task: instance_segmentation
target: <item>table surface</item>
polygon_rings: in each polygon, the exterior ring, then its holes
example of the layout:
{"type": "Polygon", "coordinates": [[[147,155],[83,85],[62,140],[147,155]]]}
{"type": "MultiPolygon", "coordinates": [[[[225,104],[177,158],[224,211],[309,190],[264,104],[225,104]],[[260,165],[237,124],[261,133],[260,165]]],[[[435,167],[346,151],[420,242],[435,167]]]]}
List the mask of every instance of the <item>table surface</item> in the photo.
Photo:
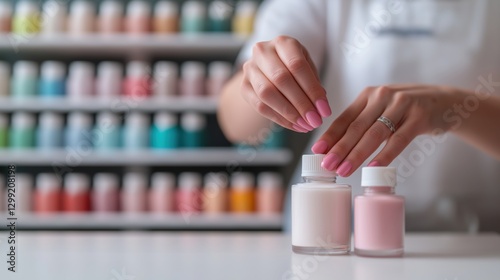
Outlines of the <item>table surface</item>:
{"type": "Polygon", "coordinates": [[[483,280],[500,279],[500,235],[494,234],[469,235],[461,234],[408,234],[405,240],[406,252],[403,258],[364,258],[353,255],[333,256],[313,256],[291,253],[290,237],[279,233],[225,233],[197,232],[192,233],[174,232],[17,232],[16,273],[9,272],[5,261],[7,253],[7,232],[0,232],[0,280],[19,279],[27,280],[38,279],[63,280],[72,279],[138,280],[147,279],[295,279],[353,279],[357,280],[398,279],[454,280],[477,279],[483,280]]]}

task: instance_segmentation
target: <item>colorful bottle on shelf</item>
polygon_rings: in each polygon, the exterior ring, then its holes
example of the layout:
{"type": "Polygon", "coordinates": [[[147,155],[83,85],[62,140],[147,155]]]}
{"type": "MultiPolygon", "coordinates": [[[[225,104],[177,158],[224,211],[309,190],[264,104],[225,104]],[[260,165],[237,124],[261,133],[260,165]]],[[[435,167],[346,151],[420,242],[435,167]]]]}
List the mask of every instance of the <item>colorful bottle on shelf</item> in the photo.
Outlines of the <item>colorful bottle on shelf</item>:
{"type": "Polygon", "coordinates": [[[276,149],[283,148],[285,144],[285,138],[286,130],[280,126],[275,125],[264,141],[263,143],[263,147],[267,149],[276,149]]]}
{"type": "Polygon", "coordinates": [[[31,174],[23,173],[17,173],[15,178],[16,182],[16,187],[15,185],[16,193],[16,213],[20,214],[24,213],[28,213],[32,211],[33,203],[33,188],[34,184],[33,181],[33,177],[31,174]]]}
{"type": "Polygon", "coordinates": [[[362,170],[362,179],[363,195],[357,196],[354,201],[354,249],[356,254],[364,256],[379,257],[398,257],[403,255],[404,249],[405,216],[404,209],[405,202],[402,196],[395,195],[394,191],[397,179],[396,168],[392,167],[364,167],[362,170]]]}
{"type": "Polygon", "coordinates": [[[152,175],[151,180],[151,188],[149,192],[148,200],[149,210],[154,213],[169,213],[174,211],[175,184],[175,178],[174,174],[170,173],[162,172],[157,172],[152,175]]]}
{"type": "Polygon", "coordinates": [[[3,61],[0,61],[0,97],[5,97],[9,95],[10,93],[10,80],[11,78],[10,67],[8,63],[3,61]]]}
{"type": "Polygon", "coordinates": [[[193,97],[200,96],[204,95],[205,89],[205,77],[206,73],[205,66],[202,62],[190,61],[183,63],[181,67],[181,95],[187,97],[193,97]]]}
{"type": "Polygon", "coordinates": [[[121,147],[121,118],[116,114],[108,112],[102,112],[97,115],[96,126],[94,132],[95,138],[93,143],[96,149],[100,151],[106,151],[115,150],[121,147]]]}
{"type": "Polygon", "coordinates": [[[12,32],[19,34],[32,34],[39,33],[40,29],[40,13],[38,5],[35,1],[22,0],[17,2],[14,15],[12,19],[12,32]]]}
{"type": "Polygon", "coordinates": [[[151,8],[149,2],[142,0],[133,0],[128,3],[125,21],[125,32],[132,34],[146,34],[150,32],[151,26],[151,8]]]}
{"type": "Polygon", "coordinates": [[[232,29],[234,33],[240,35],[247,36],[253,33],[254,22],[255,18],[258,8],[258,3],[255,1],[247,0],[242,1],[237,2],[232,24],[232,29]]]}
{"type": "Polygon", "coordinates": [[[160,61],[155,64],[154,69],[153,93],[154,97],[159,98],[169,97],[174,96],[178,94],[178,66],[175,62],[164,61],[160,61]]]}
{"type": "Polygon", "coordinates": [[[99,11],[98,22],[98,31],[103,34],[114,34],[119,33],[123,31],[123,17],[124,11],[123,13],[124,8],[122,2],[117,0],[105,0],[101,2],[99,11]]]}
{"type": "Polygon", "coordinates": [[[124,149],[129,150],[139,150],[148,148],[150,143],[149,139],[150,129],[151,126],[149,116],[143,113],[133,112],[126,115],[124,128],[123,135],[123,145],[124,149]]]}
{"type": "Polygon", "coordinates": [[[94,183],[92,193],[92,210],[97,213],[108,212],[114,212],[118,211],[119,207],[119,180],[117,174],[107,173],[97,173],[94,177],[94,183]]]}
{"type": "Polygon", "coordinates": [[[69,99],[76,100],[81,100],[86,99],[93,96],[94,90],[94,83],[95,79],[94,76],[95,72],[93,63],[88,62],[76,61],[71,63],[69,67],[69,71],[67,81],[67,95],[69,99]]]}
{"type": "Polygon", "coordinates": [[[177,2],[161,0],[156,3],[154,10],[153,27],[154,33],[161,34],[167,34],[174,33],[178,32],[179,28],[179,8],[177,2]]]}
{"type": "Polygon", "coordinates": [[[228,209],[228,187],[229,183],[227,174],[220,172],[218,173],[209,173],[205,175],[204,180],[204,186],[203,190],[202,201],[203,209],[204,213],[215,214],[225,213],[228,209]]]}
{"type": "Polygon", "coordinates": [[[230,2],[217,0],[211,2],[209,6],[208,13],[208,27],[209,31],[216,32],[231,32],[231,23],[233,8],[229,3],[230,2]]]}
{"type": "Polygon", "coordinates": [[[183,215],[188,215],[192,213],[200,212],[202,208],[201,194],[202,180],[201,174],[193,172],[184,172],[179,174],[178,183],[179,187],[176,194],[176,210],[183,215]]]}
{"type": "Polygon", "coordinates": [[[171,113],[163,112],[157,112],[154,117],[154,123],[151,132],[151,145],[153,149],[174,149],[179,147],[180,135],[178,124],[178,119],[176,115],[171,113]]]}
{"type": "Polygon", "coordinates": [[[34,115],[30,113],[22,112],[15,112],[12,116],[12,123],[11,128],[9,134],[9,146],[13,149],[26,149],[34,147],[35,139],[35,124],[36,120],[34,115]]]}
{"type": "Polygon", "coordinates": [[[65,95],[65,82],[66,70],[65,66],[62,62],[50,61],[44,61],[41,66],[41,72],[39,84],[39,93],[41,97],[46,97],[50,98],[55,97],[61,97],[65,95]]]}
{"type": "Polygon", "coordinates": [[[79,173],[71,173],[65,176],[64,185],[64,190],[62,198],[63,211],[67,212],[86,212],[90,211],[90,180],[88,175],[79,173]]]}
{"type": "Polygon", "coordinates": [[[303,155],[302,160],[302,176],[306,182],[298,184],[292,186],[292,195],[291,200],[292,214],[292,248],[295,253],[328,255],[339,254],[345,254],[350,251],[351,239],[351,187],[348,185],[336,183],[336,172],[323,169],[321,164],[325,155],[303,155]]]}
{"type": "Polygon", "coordinates": [[[202,1],[185,1],[182,7],[181,18],[181,31],[184,33],[198,33],[206,31],[206,20],[207,22],[206,15],[206,4],[202,1]]]}
{"type": "Polygon", "coordinates": [[[282,208],[284,193],[283,177],[279,173],[271,172],[263,172],[258,175],[257,180],[257,190],[256,209],[258,213],[263,214],[276,214],[282,212],[282,208]]]}
{"type": "Polygon", "coordinates": [[[236,213],[251,213],[255,211],[255,182],[254,175],[250,173],[244,172],[236,172],[231,175],[230,203],[230,208],[231,212],[236,213]]]}
{"type": "Polygon", "coordinates": [[[59,148],[63,146],[63,132],[64,120],[62,115],[57,113],[49,112],[44,112],[40,114],[39,121],[39,125],[37,131],[37,145],[38,149],[45,150],[50,150],[59,148]]]}
{"type": "Polygon", "coordinates": [[[4,33],[8,33],[11,32],[12,14],[12,8],[11,4],[7,1],[0,1],[0,34],[4,33]]]}
{"type": "Polygon", "coordinates": [[[8,145],[8,136],[9,122],[8,117],[6,114],[2,113],[0,113],[0,149],[6,148],[8,145]]]}
{"type": "Polygon", "coordinates": [[[70,6],[70,10],[68,20],[68,34],[73,35],[83,35],[92,33],[95,29],[95,10],[94,3],[88,0],[77,0],[71,2],[70,6]]]}
{"type": "Polygon", "coordinates": [[[116,62],[112,62],[107,61],[99,63],[97,70],[96,89],[96,95],[98,99],[108,100],[115,99],[119,98],[122,93],[122,86],[123,68],[122,64],[116,62]]]}
{"type": "Polygon", "coordinates": [[[232,67],[231,63],[222,61],[214,61],[209,64],[208,69],[207,91],[207,95],[212,96],[219,96],[221,92],[224,85],[232,75],[232,67]]]}
{"type": "Polygon", "coordinates": [[[132,61],[127,64],[127,73],[126,77],[124,81],[124,95],[138,101],[142,100],[150,96],[151,92],[151,78],[150,73],[151,71],[148,63],[144,61],[132,61]]]}
{"type": "Polygon", "coordinates": [[[65,135],[65,140],[64,142],[66,147],[80,152],[87,153],[93,147],[92,140],[92,118],[90,114],[81,112],[73,112],[68,114],[68,120],[65,135]]]}
{"type": "Polygon", "coordinates": [[[48,0],[43,4],[42,9],[41,33],[44,35],[52,35],[63,34],[66,30],[67,14],[66,12],[67,8],[66,4],[60,1],[54,0],[48,0]]]}
{"type": "Polygon", "coordinates": [[[7,192],[5,184],[6,181],[4,176],[1,173],[0,176],[0,214],[4,214],[2,212],[8,211],[7,210],[8,206],[7,205],[7,192]]]}
{"type": "Polygon", "coordinates": [[[53,173],[41,173],[37,175],[36,182],[36,189],[34,195],[34,211],[39,214],[48,213],[53,213],[61,211],[61,182],[59,178],[53,173]]]}
{"type": "Polygon", "coordinates": [[[137,172],[129,172],[124,175],[123,182],[123,187],[121,195],[121,208],[124,213],[140,213],[146,211],[147,195],[147,178],[145,174],[137,172]]]}
{"type": "Polygon", "coordinates": [[[181,118],[182,138],[181,142],[183,147],[192,148],[196,148],[203,147],[205,143],[206,122],[206,118],[203,114],[197,113],[191,112],[193,113],[186,113],[182,114],[181,118]]]}
{"type": "Polygon", "coordinates": [[[13,74],[11,82],[11,93],[13,98],[17,98],[19,99],[33,97],[37,95],[38,87],[38,66],[35,62],[29,61],[17,61],[14,65],[13,70],[13,74]]]}

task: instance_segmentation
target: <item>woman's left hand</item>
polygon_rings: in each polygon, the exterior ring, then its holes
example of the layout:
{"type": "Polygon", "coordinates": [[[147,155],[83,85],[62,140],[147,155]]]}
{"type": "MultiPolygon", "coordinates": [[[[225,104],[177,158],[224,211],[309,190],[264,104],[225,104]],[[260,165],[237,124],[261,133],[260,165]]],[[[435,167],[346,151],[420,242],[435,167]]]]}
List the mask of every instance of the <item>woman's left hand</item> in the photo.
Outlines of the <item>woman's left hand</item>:
{"type": "Polygon", "coordinates": [[[323,167],[329,170],[336,170],[340,176],[346,177],[352,174],[383,142],[387,140],[386,144],[370,163],[369,166],[385,166],[391,163],[410,143],[418,135],[431,133],[437,129],[442,132],[449,130],[452,124],[446,121],[444,116],[445,112],[453,108],[459,98],[463,98],[465,92],[454,88],[437,86],[415,85],[387,85],[389,86],[371,87],[366,88],[352,104],[333,122],[329,128],[312,147],[312,152],[320,154],[327,154],[322,162],[323,167]],[[394,126],[394,131],[391,131],[391,121],[394,126]],[[390,122],[385,124],[381,117],[390,122]]]}

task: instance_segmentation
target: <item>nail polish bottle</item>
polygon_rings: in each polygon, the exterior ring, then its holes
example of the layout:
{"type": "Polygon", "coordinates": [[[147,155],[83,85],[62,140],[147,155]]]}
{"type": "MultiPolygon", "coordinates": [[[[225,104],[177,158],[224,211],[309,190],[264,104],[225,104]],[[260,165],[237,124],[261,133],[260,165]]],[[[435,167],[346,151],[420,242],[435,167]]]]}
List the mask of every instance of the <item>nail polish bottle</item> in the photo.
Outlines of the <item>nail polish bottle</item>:
{"type": "Polygon", "coordinates": [[[277,214],[282,212],[283,196],[283,178],[280,173],[270,172],[263,172],[258,175],[257,180],[257,190],[256,209],[258,213],[263,214],[277,214]]]}
{"type": "Polygon", "coordinates": [[[121,195],[121,208],[124,213],[140,213],[146,211],[147,189],[147,178],[145,174],[137,172],[129,172],[124,175],[123,182],[123,187],[121,195]]]}
{"type": "Polygon", "coordinates": [[[232,16],[233,8],[227,1],[221,1],[217,0],[211,2],[209,6],[208,13],[209,17],[208,22],[208,29],[213,32],[231,32],[231,20],[232,16]]]}
{"type": "Polygon", "coordinates": [[[144,99],[150,96],[151,90],[151,71],[148,63],[144,61],[132,61],[127,64],[127,75],[124,81],[124,95],[139,101],[144,99]]]}
{"type": "Polygon", "coordinates": [[[51,173],[41,173],[37,175],[36,182],[36,188],[34,196],[34,211],[39,214],[48,213],[53,213],[61,211],[61,183],[59,179],[55,174],[51,173]]]}
{"type": "Polygon", "coordinates": [[[0,34],[8,33],[11,32],[12,12],[12,7],[10,3],[6,1],[1,1],[0,4],[0,34]]]}
{"type": "Polygon", "coordinates": [[[62,62],[50,61],[44,61],[41,66],[41,74],[39,84],[39,90],[40,96],[45,98],[62,97],[65,95],[65,81],[66,71],[65,66],[62,62]]]}
{"type": "Polygon", "coordinates": [[[203,147],[205,142],[206,122],[206,117],[202,114],[191,112],[193,113],[186,113],[182,114],[181,118],[182,138],[181,142],[183,147],[190,148],[196,148],[203,147]]]}
{"type": "Polygon", "coordinates": [[[206,31],[206,6],[204,2],[200,1],[185,1],[182,7],[181,18],[181,31],[184,33],[200,33],[206,31]]]}
{"type": "Polygon", "coordinates": [[[80,153],[85,153],[89,152],[92,148],[92,117],[87,113],[77,112],[73,112],[68,114],[68,122],[65,134],[65,147],[78,151],[80,153]]]}
{"type": "Polygon", "coordinates": [[[268,149],[279,149],[284,147],[285,145],[286,134],[286,130],[281,127],[279,127],[275,126],[275,127],[264,141],[262,144],[263,144],[263,148],[268,149]]]}
{"type": "Polygon", "coordinates": [[[210,96],[219,96],[225,83],[228,81],[231,76],[232,72],[232,67],[231,63],[222,61],[214,61],[209,64],[208,69],[207,93],[210,96]]]}
{"type": "Polygon", "coordinates": [[[246,36],[252,34],[254,24],[255,16],[257,12],[258,8],[258,3],[255,1],[238,1],[236,6],[235,13],[232,24],[232,29],[235,34],[246,36]]]}
{"type": "Polygon", "coordinates": [[[205,66],[203,63],[194,61],[189,61],[182,64],[181,69],[181,95],[185,97],[191,97],[200,96],[204,95],[205,79],[206,69],[205,71],[205,66]]]}
{"type": "Polygon", "coordinates": [[[8,144],[8,130],[9,122],[8,117],[6,114],[2,113],[0,113],[0,149],[2,149],[7,148],[8,144]]]}
{"type": "Polygon", "coordinates": [[[82,35],[89,34],[94,32],[95,16],[95,8],[93,2],[85,0],[77,0],[71,2],[69,15],[68,20],[68,33],[71,35],[82,35]]]}
{"type": "Polygon", "coordinates": [[[0,175],[0,215],[7,211],[8,205],[7,207],[8,200],[7,202],[8,196],[6,195],[8,195],[6,187],[6,181],[5,177],[1,174],[0,175]]]}
{"type": "Polygon", "coordinates": [[[147,1],[139,0],[133,0],[128,3],[127,9],[127,13],[125,21],[125,29],[127,33],[134,34],[146,34],[150,32],[151,26],[150,28],[151,20],[151,11],[150,5],[147,1]]]}
{"type": "Polygon", "coordinates": [[[177,3],[173,1],[167,1],[161,0],[156,3],[154,11],[153,25],[153,29],[155,33],[160,34],[167,34],[174,33],[178,32],[179,28],[179,8],[177,3]]]}
{"type": "Polygon", "coordinates": [[[251,213],[255,211],[255,182],[254,175],[250,173],[246,172],[236,172],[231,175],[230,203],[230,208],[231,212],[236,213],[251,213]]]}
{"type": "Polygon", "coordinates": [[[154,71],[154,80],[153,93],[154,97],[158,98],[162,98],[174,96],[178,94],[178,86],[177,88],[178,80],[178,66],[176,63],[168,61],[160,61],[155,64],[154,71]]]}
{"type": "Polygon", "coordinates": [[[14,15],[12,22],[12,32],[19,34],[32,34],[39,33],[40,29],[40,13],[39,8],[37,3],[33,1],[23,0],[17,2],[14,15]]]}
{"type": "Polygon", "coordinates": [[[15,185],[16,193],[16,213],[23,214],[28,213],[32,211],[33,201],[33,177],[31,174],[23,173],[17,173],[16,176],[16,187],[15,185]]]}
{"type": "Polygon", "coordinates": [[[37,95],[38,73],[38,66],[35,62],[27,61],[17,61],[14,65],[13,70],[13,74],[11,82],[12,97],[17,99],[21,99],[33,97],[37,95]]]}
{"type": "Polygon", "coordinates": [[[202,208],[201,194],[202,180],[201,174],[193,172],[184,172],[179,174],[178,181],[179,188],[176,193],[176,210],[182,214],[184,214],[200,212],[202,208]]]}
{"type": "Polygon", "coordinates": [[[79,61],[75,61],[70,64],[69,68],[69,72],[67,82],[67,96],[72,100],[81,100],[86,99],[92,96],[94,92],[94,85],[95,77],[94,66],[92,63],[79,61]]]}
{"type": "Polygon", "coordinates": [[[101,2],[99,11],[98,22],[98,31],[103,34],[114,34],[122,32],[123,28],[123,19],[124,9],[123,5],[120,1],[114,0],[106,0],[101,2]]]}
{"type": "Polygon", "coordinates": [[[94,184],[92,192],[92,210],[97,213],[116,212],[119,208],[118,201],[119,203],[119,180],[117,175],[110,173],[97,173],[94,177],[94,184]]]}
{"type": "Polygon", "coordinates": [[[37,134],[37,145],[38,149],[43,150],[51,150],[61,148],[63,143],[63,132],[64,120],[62,115],[57,113],[49,112],[42,112],[39,117],[39,124],[37,134]]]}
{"type": "Polygon", "coordinates": [[[35,137],[35,124],[36,120],[34,115],[30,113],[22,112],[15,112],[12,116],[12,122],[11,129],[9,135],[9,144],[12,149],[26,149],[34,147],[35,137]]]}
{"type": "Polygon", "coordinates": [[[11,79],[10,75],[11,75],[10,71],[10,67],[8,63],[3,61],[0,61],[0,97],[7,97],[10,93],[10,79],[11,79]]]}
{"type": "Polygon", "coordinates": [[[381,257],[398,257],[403,255],[404,249],[404,234],[405,228],[404,215],[404,197],[395,195],[396,177],[396,168],[392,167],[364,167],[362,170],[362,179],[363,195],[357,196],[354,201],[354,247],[355,253],[362,256],[381,257]]]}
{"type": "Polygon", "coordinates": [[[149,208],[151,212],[160,214],[163,213],[170,213],[174,211],[175,182],[175,178],[174,174],[170,173],[162,172],[157,172],[152,175],[151,180],[151,188],[149,192],[149,208]]]}
{"type": "Polygon", "coordinates": [[[121,147],[121,121],[120,117],[116,114],[108,112],[102,112],[97,115],[96,126],[94,132],[95,137],[94,144],[96,150],[103,151],[110,151],[115,150],[121,147]]]}
{"type": "Polygon", "coordinates": [[[176,115],[170,113],[164,112],[157,112],[154,117],[154,124],[152,128],[151,135],[151,145],[153,149],[174,149],[179,147],[180,135],[178,124],[178,119],[176,115]]]}
{"type": "Polygon", "coordinates": [[[292,186],[292,196],[291,201],[292,213],[292,248],[295,253],[322,255],[344,254],[350,252],[351,222],[351,187],[348,185],[336,183],[337,173],[322,168],[321,165],[324,155],[303,155],[302,160],[302,177],[306,181],[292,186]]]}
{"type": "Polygon", "coordinates": [[[151,126],[149,116],[143,113],[133,112],[126,115],[125,120],[125,124],[123,134],[123,146],[125,150],[143,150],[149,148],[149,140],[150,128],[151,126]]]}
{"type": "Polygon", "coordinates": [[[90,211],[90,180],[88,175],[79,173],[72,173],[65,176],[65,182],[63,196],[63,210],[66,212],[86,212],[90,211]]]}
{"type": "Polygon", "coordinates": [[[123,66],[119,63],[106,61],[99,64],[97,69],[96,90],[96,97],[102,100],[110,100],[119,98],[122,92],[122,88],[123,66]]]}
{"type": "Polygon", "coordinates": [[[62,34],[66,32],[67,12],[67,8],[66,4],[56,0],[48,0],[43,4],[42,9],[42,17],[41,34],[46,35],[58,35],[62,34]]]}
{"type": "Polygon", "coordinates": [[[202,198],[203,212],[210,214],[220,214],[226,212],[228,208],[228,190],[229,180],[227,174],[222,172],[217,173],[213,172],[205,175],[204,180],[204,186],[202,198]]]}

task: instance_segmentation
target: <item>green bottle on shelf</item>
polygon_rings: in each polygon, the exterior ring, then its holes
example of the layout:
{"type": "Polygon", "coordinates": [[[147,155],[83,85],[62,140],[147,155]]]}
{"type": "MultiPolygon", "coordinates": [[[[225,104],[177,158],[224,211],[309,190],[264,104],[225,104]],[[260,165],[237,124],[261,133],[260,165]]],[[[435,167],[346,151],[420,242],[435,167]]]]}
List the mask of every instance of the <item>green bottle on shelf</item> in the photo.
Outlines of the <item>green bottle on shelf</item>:
{"type": "Polygon", "coordinates": [[[231,25],[232,11],[233,9],[230,4],[225,1],[214,1],[210,3],[208,14],[209,14],[208,27],[209,31],[214,32],[231,32],[231,25]]]}
{"type": "Polygon", "coordinates": [[[11,84],[12,96],[14,98],[24,98],[33,97],[37,95],[38,87],[38,66],[35,62],[29,61],[19,61],[14,64],[14,66],[11,84]]]}
{"type": "Polygon", "coordinates": [[[12,149],[25,149],[34,147],[35,137],[35,117],[33,114],[24,112],[17,112],[13,114],[12,121],[12,125],[9,136],[10,136],[9,142],[12,149]]]}
{"type": "Polygon", "coordinates": [[[182,7],[181,26],[181,31],[184,33],[200,33],[206,31],[206,7],[204,1],[186,1],[182,7]]]}
{"type": "Polygon", "coordinates": [[[281,127],[275,126],[272,131],[269,135],[264,141],[262,145],[263,145],[263,148],[270,149],[279,149],[284,147],[285,137],[285,133],[286,133],[285,129],[281,127]]]}
{"type": "Polygon", "coordinates": [[[204,115],[197,113],[186,113],[181,116],[182,140],[182,146],[188,148],[196,148],[203,147],[205,143],[205,139],[206,119],[204,115]]]}
{"type": "Polygon", "coordinates": [[[6,148],[8,144],[8,119],[6,114],[0,114],[0,149],[2,148],[6,148]]]}
{"type": "Polygon", "coordinates": [[[154,117],[154,123],[151,130],[151,147],[154,149],[175,149],[179,147],[179,129],[177,124],[178,120],[176,115],[170,113],[164,112],[158,112],[154,117]]]}

